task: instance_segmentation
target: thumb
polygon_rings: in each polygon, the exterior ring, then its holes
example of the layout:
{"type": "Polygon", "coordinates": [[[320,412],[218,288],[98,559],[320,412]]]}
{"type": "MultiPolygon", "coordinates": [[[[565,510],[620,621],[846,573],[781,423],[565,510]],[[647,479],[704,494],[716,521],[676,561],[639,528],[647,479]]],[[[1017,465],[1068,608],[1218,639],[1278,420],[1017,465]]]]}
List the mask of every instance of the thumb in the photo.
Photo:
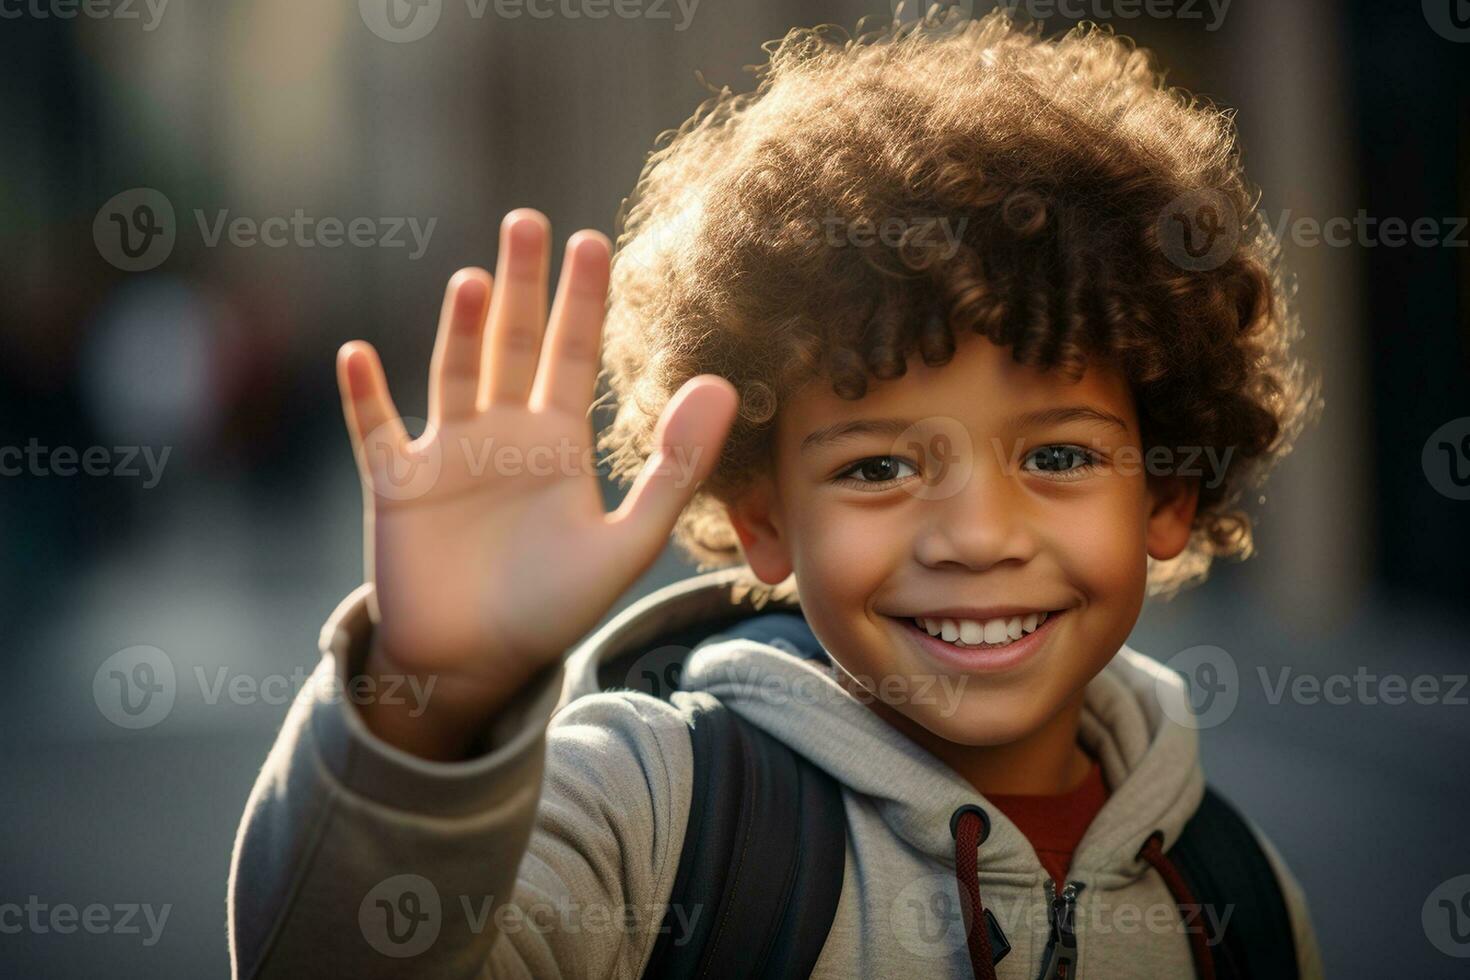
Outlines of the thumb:
{"type": "Polygon", "coordinates": [[[718,375],[704,374],[690,379],[674,394],[662,414],[655,431],[655,448],[620,506],[607,518],[610,524],[620,528],[639,543],[639,552],[648,551],[650,562],[665,543],[674,524],[704,478],[714,470],[738,407],[738,394],[731,383],[718,375]]]}

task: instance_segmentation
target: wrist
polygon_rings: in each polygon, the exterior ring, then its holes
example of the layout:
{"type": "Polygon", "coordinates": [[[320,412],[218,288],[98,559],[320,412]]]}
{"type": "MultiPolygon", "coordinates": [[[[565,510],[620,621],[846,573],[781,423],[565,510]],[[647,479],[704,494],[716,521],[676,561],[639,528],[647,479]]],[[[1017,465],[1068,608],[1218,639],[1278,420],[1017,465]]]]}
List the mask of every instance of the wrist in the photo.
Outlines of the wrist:
{"type": "Polygon", "coordinates": [[[354,707],[370,731],[384,741],[411,754],[434,761],[464,761],[481,751],[482,737],[523,684],[516,679],[507,677],[492,685],[480,680],[450,673],[407,669],[389,654],[375,629],[370,636],[368,650],[353,676],[367,679],[367,689],[379,695],[355,700],[354,707]]]}

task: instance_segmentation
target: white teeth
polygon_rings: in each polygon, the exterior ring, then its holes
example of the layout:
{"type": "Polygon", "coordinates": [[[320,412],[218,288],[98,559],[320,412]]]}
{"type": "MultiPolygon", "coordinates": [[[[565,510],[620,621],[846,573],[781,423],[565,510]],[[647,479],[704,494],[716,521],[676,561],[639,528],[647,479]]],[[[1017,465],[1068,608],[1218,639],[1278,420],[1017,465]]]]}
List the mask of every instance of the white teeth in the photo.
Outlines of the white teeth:
{"type": "Polygon", "coordinates": [[[1010,643],[1035,630],[1046,621],[1048,614],[1044,612],[983,621],[963,619],[919,617],[914,618],[914,623],[930,634],[960,646],[1003,645],[1010,643]]]}

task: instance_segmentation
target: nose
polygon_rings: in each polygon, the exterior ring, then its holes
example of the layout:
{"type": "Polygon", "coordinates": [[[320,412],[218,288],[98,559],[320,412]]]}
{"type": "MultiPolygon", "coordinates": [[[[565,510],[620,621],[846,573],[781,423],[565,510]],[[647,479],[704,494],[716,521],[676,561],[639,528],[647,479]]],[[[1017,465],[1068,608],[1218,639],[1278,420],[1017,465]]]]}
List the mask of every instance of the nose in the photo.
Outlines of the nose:
{"type": "Polygon", "coordinates": [[[979,572],[1006,563],[1024,564],[1036,554],[1039,540],[1034,528],[1033,517],[1024,490],[1012,475],[980,452],[965,479],[959,482],[954,492],[937,499],[924,500],[919,505],[924,516],[914,539],[915,559],[925,567],[940,568],[952,566],[979,572]]]}

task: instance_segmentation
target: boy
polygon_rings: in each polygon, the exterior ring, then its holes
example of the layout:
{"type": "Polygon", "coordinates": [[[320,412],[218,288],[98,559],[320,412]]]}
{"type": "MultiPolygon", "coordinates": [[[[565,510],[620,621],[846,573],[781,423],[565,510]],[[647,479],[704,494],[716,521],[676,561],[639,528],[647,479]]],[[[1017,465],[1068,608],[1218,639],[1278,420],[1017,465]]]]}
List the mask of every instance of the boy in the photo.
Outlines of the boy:
{"type": "MultiPolygon", "coordinates": [[[[550,228],[531,210],[506,216],[495,276],[469,268],[450,280],[431,366],[428,429],[409,440],[370,346],[354,341],[338,357],[344,407],[365,487],[367,580],[327,621],[312,692],[295,705],[248,804],[231,867],[231,946],[237,976],[640,977],[669,928],[694,930],[704,907],[668,909],[697,798],[690,720],[665,699],[606,686],[598,668],[638,657],[677,628],[707,640],[682,665],[681,690],[707,694],[838,782],[845,834],[840,896],[821,926],[812,976],[1210,976],[1228,907],[1201,910],[1169,854],[1206,797],[1185,691],[1178,677],[1125,646],[1145,596],[1199,579],[1212,557],[1249,554],[1250,524],[1232,505],[1290,445],[1308,406],[1268,231],[1230,217],[1252,212],[1227,119],[1166,90],[1145,56],[1107,33],[1081,30],[1049,42],[995,14],[977,22],[941,18],[859,39],[795,30],[776,47],[755,96],[718,95],[647,161],[611,267],[607,240],[592,231],[572,236],[550,315],[545,308],[550,228]],[[613,514],[603,514],[586,422],[599,370],[607,292],[605,357],[619,412],[600,443],[631,491],[613,514]],[[727,566],[643,598],[565,658],[658,555],[670,532],[704,567],[727,566]],[[798,615],[812,649],[721,628],[767,605],[798,615]],[[1183,216],[1212,236],[1169,239],[1169,218],[1183,216]],[[333,683],[381,697],[325,697],[333,683]],[[1223,473],[1187,468],[1206,449],[1223,473]],[[396,688],[428,691],[422,703],[387,694],[396,688]]],[[[1263,850],[1284,910],[1286,976],[1321,973],[1305,901],[1274,848],[1207,855],[1217,870],[1263,850]]],[[[731,975],[766,973],[771,949],[725,949],[731,975]]]]}

